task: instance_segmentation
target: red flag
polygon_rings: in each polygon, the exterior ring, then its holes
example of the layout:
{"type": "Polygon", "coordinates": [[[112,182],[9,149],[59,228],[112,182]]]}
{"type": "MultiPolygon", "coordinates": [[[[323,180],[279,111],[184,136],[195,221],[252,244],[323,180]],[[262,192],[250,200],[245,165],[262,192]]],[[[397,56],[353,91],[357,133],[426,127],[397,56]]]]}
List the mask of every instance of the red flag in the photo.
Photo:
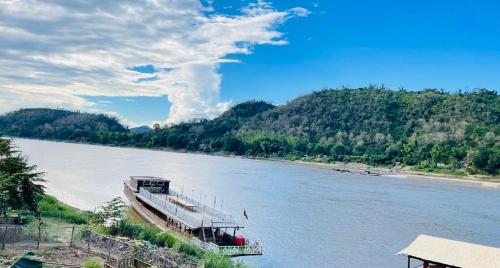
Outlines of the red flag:
{"type": "Polygon", "coordinates": [[[245,208],[243,214],[246,219],[248,220],[248,218],[245,208]]]}

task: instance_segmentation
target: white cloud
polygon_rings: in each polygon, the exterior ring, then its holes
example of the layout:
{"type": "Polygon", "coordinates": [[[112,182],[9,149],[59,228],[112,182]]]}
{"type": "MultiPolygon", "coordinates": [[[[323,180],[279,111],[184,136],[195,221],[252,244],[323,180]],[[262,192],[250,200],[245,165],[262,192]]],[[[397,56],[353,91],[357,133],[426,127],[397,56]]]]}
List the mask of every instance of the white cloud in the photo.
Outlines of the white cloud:
{"type": "Polygon", "coordinates": [[[116,112],[106,112],[105,114],[116,119],[124,126],[131,128],[139,126],[140,125],[136,123],[132,121],[131,121],[125,117],[120,114],[116,112]]]}
{"type": "Polygon", "coordinates": [[[299,17],[308,17],[306,16],[310,15],[310,11],[304,8],[300,7],[295,7],[290,9],[289,8],[289,13],[293,14],[299,17]]]}
{"type": "Polygon", "coordinates": [[[220,102],[219,95],[221,76],[218,71],[219,64],[235,61],[224,58],[229,54],[251,54],[252,47],[260,44],[281,45],[288,43],[275,27],[292,17],[309,15],[309,11],[298,7],[283,11],[276,11],[269,2],[258,1],[242,9],[239,15],[214,14],[211,7],[205,7],[197,0],[141,0],[107,1],[97,0],[77,1],[55,0],[0,0],[0,112],[23,107],[52,107],[84,109],[94,105],[80,96],[158,96],[167,95],[171,105],[168,122],[177,122],[198,117],[213,117],[228,107],[228,103],[220,102]],[[154,65],[156,79],[149,79],[153,75],[129,70],[134,66],[150,65],[154,65]]]}

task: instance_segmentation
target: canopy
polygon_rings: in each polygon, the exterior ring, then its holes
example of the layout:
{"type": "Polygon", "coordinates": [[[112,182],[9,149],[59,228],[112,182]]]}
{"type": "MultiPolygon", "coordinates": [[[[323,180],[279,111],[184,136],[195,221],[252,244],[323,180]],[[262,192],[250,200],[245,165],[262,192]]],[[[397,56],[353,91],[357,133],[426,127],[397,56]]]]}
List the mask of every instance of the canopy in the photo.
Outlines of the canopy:
{"type": "Polygon", "coordinates": [[[11,268],[42,268],[43,266],[42,258],[38,256],[31,252],[28,252],[25,254],[12,265],[11,268]]]}
{"type": "Polygon", "coordinates": [[[398,255],[403,255],[419,259],[450,266],[465,268],[475,268],[479,267],[486,268],[498,268],[500,264],[500,249],[492,247],[441,238],[425,235],[419,235],[409,246],[398,253],[398,255]]]}

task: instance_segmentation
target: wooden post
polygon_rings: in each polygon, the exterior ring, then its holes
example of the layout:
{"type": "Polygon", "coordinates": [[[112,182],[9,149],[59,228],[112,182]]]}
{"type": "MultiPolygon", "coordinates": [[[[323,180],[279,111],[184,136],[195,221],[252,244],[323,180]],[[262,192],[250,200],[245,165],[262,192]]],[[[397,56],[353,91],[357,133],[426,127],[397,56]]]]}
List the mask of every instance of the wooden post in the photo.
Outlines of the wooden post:
{"type": "Polygon", "coordinates": [[[216,244],[215,232],[214,234],[213,223],[213,219],[211,222],[211,231],[214,244],[215,242],[216,244]]]}
{"type": "Polygon", "coordinates": [[[70,247],[73,247],[73,240],[75,228],[75,225],[73,225],[72,228],[70,242],[70,247]]]}
{"type": "Polygon", "coordinates": [[[41,237],[41,214],[42,213],[38,212],[38,234],[37,245],[37,249],[41,248],[40,247],[41,237]]]}
{"type": "Polygon", "coordinates": [[[15,241],[18,242],[20,241],[19,236],[19,231],[21,227],[18,225],[16,225],[16,237],[15,241]]]}
{"type": "Polygon", "coordinates": [[[109,262],[110,258],[111,244],[112,243],[108,243],[108,254],[107,259],[109,262]]]}
{"type": "Polygon", "coordinates": [[[89,254],[90,252],[90,246],[91,232],[89,227],[88,233],[87,244],[87,248],[89,254]]]}
{"type": "Polygon", "coordinates": [[[203,219],[201,222],[201,226],[203,241],[205,242],[206,241],[205,232],[203,224],[203,219]]]}
{"type": "Polygon", "coordinates": [[[60,228],[61,214],[61,210],[59,210],[57,225],[57,229],[56,233],[58,237],[60,233],[60,228]]]}
{"type": "Polygon", "coordinates": [[[4,221],[5,221],[4,226],[4,230],[2,240],[2,250],[6,249],[5,248],[5,242],[7,234],[8,222],[7,213],[3,213],[5,214],[4,221]]]}

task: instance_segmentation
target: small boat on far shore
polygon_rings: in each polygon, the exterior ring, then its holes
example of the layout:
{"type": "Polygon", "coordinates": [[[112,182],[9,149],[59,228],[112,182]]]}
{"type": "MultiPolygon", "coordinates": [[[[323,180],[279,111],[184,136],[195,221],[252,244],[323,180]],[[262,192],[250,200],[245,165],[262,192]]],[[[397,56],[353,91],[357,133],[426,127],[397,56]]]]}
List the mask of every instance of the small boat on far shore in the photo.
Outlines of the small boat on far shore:
{"type": "Polygon", "coordinates": [[[378,172],[374,172],[369,170],[366,170],[364,171],[359,174],[366,175],[375,176],[379,176],[382,174],[378,172]]]}
{"type": "Polygon", "coordinates": [[[342,173],[360,174],[361,175],[378,176],[382,175],[381,174],[380,172],[376,172],[369,170],[363,170],[361,171],[357,170],[355,171],[347,169],[333,168],[334,171],[342,173]]]}

